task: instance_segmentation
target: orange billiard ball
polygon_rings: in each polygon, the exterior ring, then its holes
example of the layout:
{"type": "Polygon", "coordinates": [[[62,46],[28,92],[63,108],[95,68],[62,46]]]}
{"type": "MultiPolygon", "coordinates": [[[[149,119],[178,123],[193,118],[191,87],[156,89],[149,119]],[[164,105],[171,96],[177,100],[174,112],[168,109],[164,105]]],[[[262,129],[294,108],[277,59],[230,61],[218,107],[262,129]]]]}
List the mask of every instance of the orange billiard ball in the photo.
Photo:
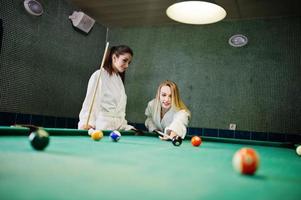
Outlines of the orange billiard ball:
{"type": "Polygon", "coordinates": [[[98,141],[103,138],[103,132],[99,130],[96,130],[91,133],[91,138],[96,141],[98,141]]]}
{"type": "Polygon", "coordinates": [[[233,166],[235,170],[242,174],[253,175],[256,171],[259,166],[259,156],[255,150],[251,148],[240,148],[234,155],[232,161],[233,166]]]}
{"type": "Polygon", "coordinates": [[[201,137],[197,136],[193,136],[191,140],[191,144],[196,147],[200,146],[202,142],[201,137]]]}

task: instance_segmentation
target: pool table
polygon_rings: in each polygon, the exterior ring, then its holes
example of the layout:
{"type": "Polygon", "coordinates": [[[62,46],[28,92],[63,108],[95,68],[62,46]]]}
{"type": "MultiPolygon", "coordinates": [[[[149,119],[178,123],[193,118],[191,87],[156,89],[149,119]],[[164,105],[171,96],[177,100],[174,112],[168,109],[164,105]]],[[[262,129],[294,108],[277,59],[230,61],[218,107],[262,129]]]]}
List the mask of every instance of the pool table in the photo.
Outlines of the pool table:
{"type": "Polygon", "coordinates": [[[272,145],[260,143],[244,143],[244,141],[211,139],[203,137],[201,146],[195,147],[191,145],[189,135],[183,142],[181,146],[173,146],[171,142],[163,141],[150,132],[142,136],[137,136],[132,132],[121,132],[122,136],[119,142],[112,142],[108,135],[110,131],[105,131],[105,137],[99,141],[92,140],[85,130],[49,128],[44,129],[50,133],[50,143],[44,151],[37,151],[32,148],[28,140],[29,128],[1,126],[0,131],[0,200],[25,199],[52,199],[81,199],[116,199],[131,200],[136,199],[147,200],[170,199],[174,200],[207,199],[212,200],[225,199],[229,200],[238,199],[247,200],[270,199],[301,200],[301,157],[297,155],[294,148],[290,148],[279,145],[272,145]],[[260,166],[254,175],[241,175],[232,168],[232,158],[235,152],[242,147],[250,147],[256,150],[260,156],[260,166]]]}

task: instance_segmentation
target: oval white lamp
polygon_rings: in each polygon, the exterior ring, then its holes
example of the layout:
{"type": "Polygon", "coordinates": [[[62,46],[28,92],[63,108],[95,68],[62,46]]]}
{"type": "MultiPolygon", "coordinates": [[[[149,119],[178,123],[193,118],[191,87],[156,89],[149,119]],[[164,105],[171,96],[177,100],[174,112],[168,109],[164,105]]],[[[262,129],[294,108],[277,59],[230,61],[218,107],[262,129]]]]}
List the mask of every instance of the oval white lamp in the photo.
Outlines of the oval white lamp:
{"type": "Polygon", "coordinates": [[[176,3],[168,7],[166,11],[167,16],[172,19],[179,22],[189,24],[194,24],[198,25],[203,24],[209,24],[217,22],[225,18],[226,14],[226,11],[220,6],[213,3],[206,2],[202,1],[186,1],[182,2],[176,3]]]}

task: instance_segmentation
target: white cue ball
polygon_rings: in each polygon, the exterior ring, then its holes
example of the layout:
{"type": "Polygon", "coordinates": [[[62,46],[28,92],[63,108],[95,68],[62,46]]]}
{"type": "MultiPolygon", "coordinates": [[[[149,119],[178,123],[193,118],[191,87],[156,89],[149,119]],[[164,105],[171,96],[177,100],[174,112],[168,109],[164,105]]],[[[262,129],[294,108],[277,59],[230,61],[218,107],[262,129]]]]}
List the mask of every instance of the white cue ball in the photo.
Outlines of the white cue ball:
{"type": "Polygon", "coordinates": [[[95,130],[92,128],[91,127],[88,131],[88,135],[90,135],[90,137],[95,130]]]}
{"type": "Polygon", "coordinates": [[[296,149],[296,153],[300,156],[301,156],[301,145],[299,145],[296,149]]]}

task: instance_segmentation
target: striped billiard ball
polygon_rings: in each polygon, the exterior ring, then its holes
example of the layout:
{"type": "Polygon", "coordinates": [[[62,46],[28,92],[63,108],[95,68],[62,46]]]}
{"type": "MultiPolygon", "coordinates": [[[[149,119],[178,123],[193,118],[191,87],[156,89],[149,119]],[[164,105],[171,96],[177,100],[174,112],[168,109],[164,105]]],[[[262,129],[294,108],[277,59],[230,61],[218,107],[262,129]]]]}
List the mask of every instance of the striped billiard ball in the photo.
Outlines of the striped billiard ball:
{"type": "Polygon", "coordinates": [[[118,142],[120,140],[121,134],[119,131],[115,130],[110,133],[110,137],[113,142],[118,142]]]}
{"type": "Polygon", "coordinates": [[[234,169],[239,172],[239,173],[248,175],[252,175],[255,173],[259,166],[259,156],[255,150],[251,148],[241,148],[234,154],[232,162],[234,169]]]}

